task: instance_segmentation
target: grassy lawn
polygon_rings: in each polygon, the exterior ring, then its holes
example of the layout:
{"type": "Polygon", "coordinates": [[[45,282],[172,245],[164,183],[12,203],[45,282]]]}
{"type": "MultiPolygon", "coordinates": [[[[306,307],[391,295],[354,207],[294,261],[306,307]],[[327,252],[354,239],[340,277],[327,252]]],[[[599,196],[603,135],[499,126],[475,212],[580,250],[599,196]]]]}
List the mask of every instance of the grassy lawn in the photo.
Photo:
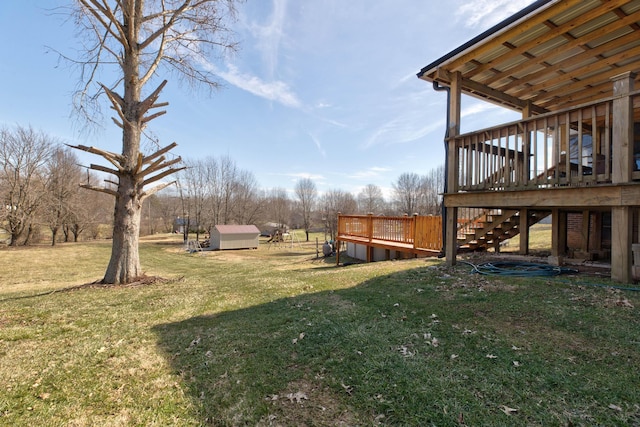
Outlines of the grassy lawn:
{"type": "Polygon", "coordinates": [[[471,274],[467,264],[448,269],[439,259],[415,259],[335,267],[335,259],[317,259],[315,243],[269,247],[263,244],[258,250],[186,253],[177,235],[143,240],[140,257],[148,275],[164,278],[153,283],[128,287],[78,286],[100,280],[109,259],[110,242],[102,242],[0,250],[0,425],[23,426],[167,426],[204,425],[317,426],[326,425],[547,426],[640,425],[640,293],[611,288],[606,280],[582,275],[534,278],[504,278],[471,274]]]}

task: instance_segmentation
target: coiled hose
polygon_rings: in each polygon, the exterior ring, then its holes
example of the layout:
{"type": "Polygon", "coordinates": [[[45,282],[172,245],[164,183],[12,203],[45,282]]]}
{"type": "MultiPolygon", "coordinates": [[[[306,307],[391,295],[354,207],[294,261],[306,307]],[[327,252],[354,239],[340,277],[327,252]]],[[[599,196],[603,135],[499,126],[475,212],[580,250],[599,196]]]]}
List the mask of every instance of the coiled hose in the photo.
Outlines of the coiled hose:
{"type": "Polygon", "coordinates": [[[525,262],[513,262],[507,261],[487,262],[477,265],[464,261],[460,261],[473,267],[471,272],[485,275],[519,277],[557,276],[563,274],[573,274],[578,273],[578,270],[569,268],[537,263],[525,262]]]}
{"type": "MultiPolygon", "coordinates": [[[[478,265],[465,261],[459,262],[472,266],[471,274],[478,274],[494,276],[513,277],[533,277],[556,276],[564,274],[575,274],[580,272],[576,269],[545,264],[526,262],[512,262],[508,261],[486,262],[478,265]]],[[[579,282],[581,283],[570,283],[575,285],[601,287],[629,291],[640,291],[640,288],[634,287],[627,287],[602,284],[579,282]]]]}

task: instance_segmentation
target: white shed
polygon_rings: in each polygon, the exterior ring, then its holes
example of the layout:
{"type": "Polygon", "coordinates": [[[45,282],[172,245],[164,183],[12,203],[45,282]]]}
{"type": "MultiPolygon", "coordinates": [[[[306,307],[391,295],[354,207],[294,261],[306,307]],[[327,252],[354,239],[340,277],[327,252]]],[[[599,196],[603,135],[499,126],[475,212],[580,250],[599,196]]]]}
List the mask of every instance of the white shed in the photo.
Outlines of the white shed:
{"type": "Polygon", "coordinates": [[[254,225],[216,225],[211,232],[209,249],[219,250],[232,249],[247,249],[251,248],[258,249],[260,230],[254,225]]]}

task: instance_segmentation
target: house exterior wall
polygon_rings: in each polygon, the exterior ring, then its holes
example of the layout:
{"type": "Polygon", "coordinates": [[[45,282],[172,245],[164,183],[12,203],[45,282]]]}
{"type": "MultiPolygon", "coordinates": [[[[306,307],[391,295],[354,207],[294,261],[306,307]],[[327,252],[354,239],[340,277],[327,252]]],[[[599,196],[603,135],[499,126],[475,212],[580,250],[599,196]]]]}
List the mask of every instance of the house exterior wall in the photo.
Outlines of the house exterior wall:
{"type": "MultiPolygon", "coordinates": [[[[402,259],[408,256],[399,251],[392,250],[388,250],[382,248],[378,248],[374,247],[371,261],[377,262],[378,261],[382,261],[390,259],[402,259]],[[387,257],[387,250],[389,252],[387,257]]],[[[346,252],[348,256],[359,260],[366,261],[367,259],[367,245],[358,244],[351,242],[346,242],[347,248],[346,252]]]]}

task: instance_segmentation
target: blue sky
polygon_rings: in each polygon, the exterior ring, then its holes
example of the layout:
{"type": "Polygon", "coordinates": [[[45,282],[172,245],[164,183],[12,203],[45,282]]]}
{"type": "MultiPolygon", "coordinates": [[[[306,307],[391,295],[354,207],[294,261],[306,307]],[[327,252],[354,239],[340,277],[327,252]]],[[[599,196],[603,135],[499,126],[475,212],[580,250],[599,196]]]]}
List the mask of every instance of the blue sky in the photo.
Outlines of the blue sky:
{"type": "MultiPolygon", "coordinates": [[[[167,114],[151,122],[150,130],[164,145],[177,141],[176,154],[186,158],[229,155],[241,169],[252,171],[262,189],[279,187],[291,190],[300,178],[312,178],[321,192],[338,188],[356,194],[367,184],[379,185],[388,196],[393,182],[404,172],[424,174],[444,162],[445,94],[433,91],[431,85],[415,77],[419,69],[529,4],[533,0],[375,0],[251,0],[239,5],[239,21],[233,26],[241,45],[238,54],[213,64],[224,87],[210,95],[206,90],[195,90],[171,78],[159,101],[168,101],[167,114]]],[[[121,135],[107,115],[101,127],[86,133],[72,114],[72,95],[79,82],[78,70],[61,60],[52,48],[75,58],[79,45],[73,21],[50,10],[69,2],[52,0],[3,0],[0,4],[0,29],[3,41],[0,45],[0,126],[30,125],[70,144],[84,144],[119,152],[121,135]]],[[[514,113],[465,97],[463,109],[467,130],[515,119],[514,113]]],[[[78,153],[83,163],[100,163],[100,158],[78,153]]]]}

